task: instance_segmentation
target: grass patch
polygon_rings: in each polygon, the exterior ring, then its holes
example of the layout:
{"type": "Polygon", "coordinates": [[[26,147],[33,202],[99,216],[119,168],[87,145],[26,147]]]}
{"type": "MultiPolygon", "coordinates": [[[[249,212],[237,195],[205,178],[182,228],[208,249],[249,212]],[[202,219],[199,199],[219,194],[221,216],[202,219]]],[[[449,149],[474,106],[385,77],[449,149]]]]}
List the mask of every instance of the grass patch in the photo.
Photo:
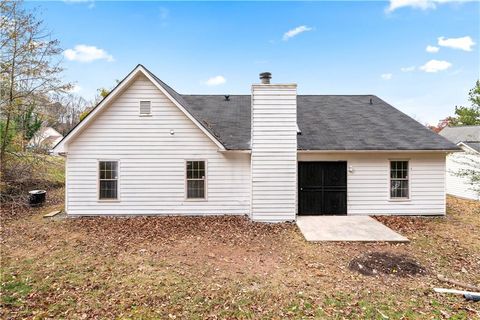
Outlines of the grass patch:
{"type": "Polygon", "coordinates": [[[32,290],[32,287],[28,283],[10,275],[6,274],[4,270],[2,270],[1,285],[0,289],[2,294],[1,299],[2,305],[9,307],[19,307],[24,304],[25,300],[32,290]]]}
{"type": "Polygon", "coordinates": [[[269,319],[273,318],[390,319],[440,318],[465,319],[480,317],[475,305],[459,296],[435,294],[431,287],[446,285],[436,279],[437,272],[463,282],[479,285],[478,272],[475,267],[480,258],[480,234],[471,231],[480,229],[480,218],[473,205],[467,201],[449,198],[447,218],[394,218],[386,224],[413,240],[408,244],[360,243],[306,243],[294,224],[261,224],[239,217],[151,217],[125,219],[99,218],[56,220],[43,219],[41,215],[54,207],[32,209],[31,213],[6,222],[1,231],[2,243],[2,305],[0,318],[33,317],[56,318],[150,318],[200,319],[211,318],[269,319]],[[374,252],[384,252],[412,257],[428,270],[426,274],[398,277],[388,274],[364,276],[349,269],[349,264],[355,257],[374,252]]]}

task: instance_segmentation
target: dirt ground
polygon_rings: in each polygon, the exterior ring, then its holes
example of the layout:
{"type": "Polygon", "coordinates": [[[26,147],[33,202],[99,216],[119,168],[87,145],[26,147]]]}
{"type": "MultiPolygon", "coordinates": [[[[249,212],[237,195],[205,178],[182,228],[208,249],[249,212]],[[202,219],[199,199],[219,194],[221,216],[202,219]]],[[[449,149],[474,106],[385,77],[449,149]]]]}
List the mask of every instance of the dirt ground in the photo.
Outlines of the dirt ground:
{"type": "Polygon", "coordinates": [[[480,318],[480,303],[468,302],[460,296],[433,293],[432,287],[453,287],[436,279],[439,274],[473,285],[480,285],[480,203],[449,197],[447,218],[378,217],[381,221],[412,240],[409,244],[360,243],[306,243],[294,223],[268,224],[254,223],[242,217],[173,217],[43,219],[42,214],[62,206],[53,201],[43,208],[23,210],[21,214],[10,215],[4,211],[1,233],[1,283],[2,289],[0,318],[66,318],[71,319],[110,318],[213,319],[222,318],[261,318],[406,319],[469,319],[480,318]],[[410,258],[425,270],[415,275],[398,276],[394,273],[363,275],[348,267],[352,260],[363,255],[375,255],[376,251],[410,258]]]}

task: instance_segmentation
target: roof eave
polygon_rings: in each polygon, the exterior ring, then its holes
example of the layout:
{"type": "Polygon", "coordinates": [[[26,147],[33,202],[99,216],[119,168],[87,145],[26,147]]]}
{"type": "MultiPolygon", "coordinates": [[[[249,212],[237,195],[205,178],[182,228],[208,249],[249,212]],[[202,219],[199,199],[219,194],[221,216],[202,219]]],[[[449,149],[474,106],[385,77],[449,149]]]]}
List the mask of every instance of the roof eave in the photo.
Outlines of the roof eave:
{"type": "Polygon", "coordinates": [[[102,109],[120,93],[121,93],[124,88],[133,81],[139,73],[144,75],[163,93],[201,130],[215,143],[220,150],[225,150],[225,146],[213,135],[189,112],[161,85],[143,65],[139,64],[123,79],[115,87],[110,93],[91,110],[85,118],[81,121],[52,148],[51,152],[54,154],[66,153],[68,150],[67,143],[77,135],[102,109]]]}
{"type": "Polygon", "coordinates": [[[459,152],[463,151],[459,148],[457,149],[387,149],[389,150],[381,149],[376,149],[378,150],[372,149],[336,149],[325,150],[317,149],[298,149],[298,153],[444,153],[459,152]]]}

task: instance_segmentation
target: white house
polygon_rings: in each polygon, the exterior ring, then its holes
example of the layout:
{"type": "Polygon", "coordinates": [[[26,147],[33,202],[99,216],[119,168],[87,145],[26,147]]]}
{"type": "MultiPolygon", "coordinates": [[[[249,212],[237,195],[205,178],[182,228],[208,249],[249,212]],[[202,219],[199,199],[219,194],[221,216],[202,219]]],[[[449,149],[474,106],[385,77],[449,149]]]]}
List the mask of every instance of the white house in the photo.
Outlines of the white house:
{"type": "Polygon", "coordinates": [[[49,150],[57,144],[63,139],[63,135],[58,132],[58,131],[51,127],[41,127],[28,142],[27,147],[30,148],[49,150]]]}
{"type": "Polygon", "coordinates": [[[447,156],[446,167],[447,165],[446,187],[447,193],[456,196],[468,199],[476,200],[480,200],[480,185],[474,186],[468,178],[458,174],[470,170],[476,170],[480,171],[480,126],[462,126],[458,127],[445,127],[439,134],[461,147],[462,151],[447,156]]]}
{"type": "Polygon", "coordinates": [[[445,159],[447,154],[458,149],[456,145],[429,130],[374,95],[297,95],[297,84],[270,84],[270,73],[261,74],[262,83],[251,85],[251,95],[181,95],[164,83],[140,64],[80,123],[52,151],[66,157],[66,210],[69,215],[247,215],[254,221],[294,221],[297,215],[347,214],[352,215],[445,215],[445,159]]]}

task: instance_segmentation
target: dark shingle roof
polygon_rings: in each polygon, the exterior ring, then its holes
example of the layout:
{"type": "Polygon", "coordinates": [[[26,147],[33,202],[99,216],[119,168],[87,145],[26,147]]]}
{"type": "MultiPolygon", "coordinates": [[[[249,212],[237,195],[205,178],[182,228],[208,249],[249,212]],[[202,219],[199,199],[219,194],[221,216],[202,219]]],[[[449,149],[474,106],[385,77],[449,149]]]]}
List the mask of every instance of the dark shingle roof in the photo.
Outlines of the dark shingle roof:
{"type": "MultiPolygon", "coordinates": [[[[297,123],[302,133],[298,138],[298,149],[303,150],[455,150],[459,149],[453,143],[433,132],[379,98],[371,95],[298,95],[297,100],[297,123]]],[[[228,149],[235,150],[243,150],[250,149],[251,129],[251,95],[230,95],[228,102],[223,95],[181,95],[145,68],[148,73],[183,107],[228,149]]]]}
{"type": "Polygon", "coordinates": [[[250,149],[251,129],[251,99],[250,95],[229,95],[229,101],[226,101],[225,96],[217,95],[183,95],[184,100],[188,103],[188,109],[196,119],[201,119],[201,123],[213,134],[218,137],[226,149],[236,149],[245,150],[250,149]]]}
{"type": "MultiPolygon", "coordinates": [[[[457,150],[457,146],[430,130],[377,97],[368,95],[298,95],[297,100],[297,122],[302,134],[298,136],[298,148],[302,150],[457,150]],[[370,105],[370,97],[373,103],[370,105]]],[[[251,109],[251,95],[231,95],[228,102],[222,95],[182,95],[183,99],[187,104],[187,108],[196,119],[200,119],[209,131],[218,136],[227,149],[250,149],[251,109]]]]}
{"type": "MultiPolygon", "coordinates": [[[[298,149],[303,150],[453,150],[461,150],[455,144],[429,130],[416,121],[402,113],[377,97],[369,95],[298,95],[297,100],[297,124],[302,133],[298,138],[298,149]],[[369,103],[372,97],[373,103],[369,103]]],[[[227,102],[224,95],[181,95],[157,77],[142,65],[135,67],[109,94],[113,94],[122,83],[136,70],[141,67],[171,96],[199,122],[205,129],[219,140],[227,150],[250,150],[251,130],[251,95],[230,95],[227,102]]],[[[84,119],[73,128],[55,147],[59,145],[70,136],[79,125],[91,119],[92,111],[84,119]]],[[[101,102],[93,108],[101,106],[101,102]]]]}
{"type": "Polygon", "coordinates": [[[464,142],[468,141],[473,142],[480,142],[480,126],[459,126],[457,127],[446,127],[439,132],[439,134],[456,144],[460,142],[464,142]]]}
{"type": "MultiPolygon", "coordinates": [[[[416,121],[401,112],[379,98],[371,95],[298,95],[297,100],[297,123],[302,134],[298,136],[298,149],[303,150],[460,150],[457,146],[443,137],[429,130],[416,121]],[[372,97],[373,103],[368,103],[372,97]]],[[[134,71],[141,67],[205,128],[210,133],[216,137],[228,150],[245,150],[250,149],[251,129],[251,95],[230,95],[227,102],[224,95],[181,95],[157,77],[142,65],[138,65],[111,91],[109,95],[116,91],[119,86],[134,71]]],[[[82,123],[91,119],[91,112],[67,134],[57,146],[68,137],[82,123]]]]}
{"type": "Polygon", "coordinates": [[[182,96],[169,86],[165,83],[149,70],[142,66],[146,72],[147,72],[156,80],[158,84],[164,88],[181,106],[182,104],[182,107],[187,108],[188,106],[186,102],[184,100],[182,96]]]}
{"type": "Polygon", "coordinates": [[[463,142],[465,145],[479,152],[480,152],[480,141],[475,142],[471,142],[467,141],[468,142],[463,142]]]}

